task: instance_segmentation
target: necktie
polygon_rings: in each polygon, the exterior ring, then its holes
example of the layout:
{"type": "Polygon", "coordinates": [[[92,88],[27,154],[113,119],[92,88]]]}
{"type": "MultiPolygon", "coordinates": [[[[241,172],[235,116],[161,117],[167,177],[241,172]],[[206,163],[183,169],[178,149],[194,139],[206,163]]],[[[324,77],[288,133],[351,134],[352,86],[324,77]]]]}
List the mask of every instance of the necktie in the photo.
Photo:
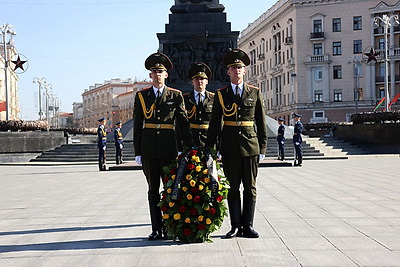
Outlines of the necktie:
{"type": "Polygon", "coordinates": [[[201,93],[198,93],[198,105],[202,105],[203,103],[202,97],[201,93]]]}
{"type": "Polygon", "coordinates": [[[235,92],[236,96],[240,97],[239,89],[240,91],[240,89],[238,85],[236,87],[236,94],[235,92]]]}
{"type": "Polygon", "coordinates": [[[157,98],[158,100],[161,96],[161,91],[162,90],[158,89],[157,94],[157,98]]]}

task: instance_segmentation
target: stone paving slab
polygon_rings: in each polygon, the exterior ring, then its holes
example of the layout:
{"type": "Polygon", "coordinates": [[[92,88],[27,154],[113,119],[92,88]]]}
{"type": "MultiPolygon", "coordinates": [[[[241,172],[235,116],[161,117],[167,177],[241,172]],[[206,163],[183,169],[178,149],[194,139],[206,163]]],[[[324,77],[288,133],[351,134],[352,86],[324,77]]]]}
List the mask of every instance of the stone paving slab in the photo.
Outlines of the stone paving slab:
{"type": "Polygon", "coordinates": [[[386,266],[400,266],[400,175],[398,171],[399,157],[358,157],[344,160],[305,161],[302,168],[274,167],[259,168],[257,204],[255,227],[260,234],[259,239],[247,239],[243,238],[223,239],[224,234],[230,229],[228,217],[219,231],[213,234],[213,243],[191,244],[182,244],[167,240],[147,241],[151,229],[146,197],[147,186],[141,170],[133,170],[106,172],[98,172],[96,165],[0,166],[0,266],[186,266],[386,266]]]}

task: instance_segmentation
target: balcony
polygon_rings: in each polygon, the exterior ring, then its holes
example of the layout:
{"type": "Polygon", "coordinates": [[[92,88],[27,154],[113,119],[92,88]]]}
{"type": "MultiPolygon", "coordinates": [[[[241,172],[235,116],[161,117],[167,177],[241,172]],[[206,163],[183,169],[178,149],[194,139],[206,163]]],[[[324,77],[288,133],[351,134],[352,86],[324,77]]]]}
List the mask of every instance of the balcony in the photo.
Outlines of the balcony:
{"type": "Polygon", "coordinates": [[[310,35],[310,39],[315,40],[325,39],[324,38],[324,32],[311,32],[310,35]]]}
{"type": "Polygon", "coordinates": [[[284,43],[285,45],[289,45],[293,43],[293,38],[291,37],[286,37],[284,43]]]}
{"type": "Polygon", "coordinates": [[[325,63],[329,63],[331,62],[329,53],[324,55],[320,55],[308,56],[306,58],[305,64],[325,63]]]}

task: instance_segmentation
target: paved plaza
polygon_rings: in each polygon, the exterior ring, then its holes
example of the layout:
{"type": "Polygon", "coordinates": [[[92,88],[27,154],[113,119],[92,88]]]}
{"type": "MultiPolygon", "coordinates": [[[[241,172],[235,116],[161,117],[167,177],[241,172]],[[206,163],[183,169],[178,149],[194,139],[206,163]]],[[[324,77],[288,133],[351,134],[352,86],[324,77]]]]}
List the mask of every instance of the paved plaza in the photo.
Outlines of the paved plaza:
{"type": "Polygon", "coordinates": [[[255,229],[261,234],[259,239],[247,239],[243,238],[223,239],[224,234],[231,228],[227,217],[221,229],[213,235],[213,243],[182,244],[168,240],[148,241],[147,236],[151,230],[147,201],[147,185],[141,170],[98,172],[97,165],[35,166],[6,165],[0,166],[0,266],[186,266],[396,266],[400,266],[400,160],[399,156],[383,157],[368,156],[341,160],[306,160],[302,167],[268,167],[259,169],[258,184],[258,199],[255,220],[255,229]]]}

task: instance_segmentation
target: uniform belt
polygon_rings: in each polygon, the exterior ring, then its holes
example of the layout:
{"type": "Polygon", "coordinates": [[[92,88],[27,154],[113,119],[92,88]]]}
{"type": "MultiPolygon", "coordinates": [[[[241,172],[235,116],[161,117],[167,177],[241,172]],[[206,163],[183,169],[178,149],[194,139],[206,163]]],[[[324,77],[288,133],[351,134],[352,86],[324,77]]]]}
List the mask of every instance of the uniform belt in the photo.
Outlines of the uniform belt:
{"type": "Polygon", "coordinates": [[[207,124],[194,124],[190,123],[190,128],[197,129],[208,129],[209,127],[209,125],[207,124]]]}
{"type": "Polygon", "coordinates": [[[159,124],[149,123],[145,123],[144,126],[144,128],[151,129],[174,129],[174,124],[159,124]]]}
{"type": "Polygon", "coordinates": [[[229,126],[254,126],[254,121],[224,121],[224,125],[229,126]]]}
{"type": "Polygon", "coordinates": [[[297,135],[299,133],[294,133],[294,135],[297,135]]]}
{"type": "Polygon", "coordinates": [[[278,135],[282,135],[284,134],[278,133],[278,135]]]}
{"type": "Polygon", "coordinates": [[[108,138],[106,137],[102,137],[103,140],[106,140],[108,138]]]}

